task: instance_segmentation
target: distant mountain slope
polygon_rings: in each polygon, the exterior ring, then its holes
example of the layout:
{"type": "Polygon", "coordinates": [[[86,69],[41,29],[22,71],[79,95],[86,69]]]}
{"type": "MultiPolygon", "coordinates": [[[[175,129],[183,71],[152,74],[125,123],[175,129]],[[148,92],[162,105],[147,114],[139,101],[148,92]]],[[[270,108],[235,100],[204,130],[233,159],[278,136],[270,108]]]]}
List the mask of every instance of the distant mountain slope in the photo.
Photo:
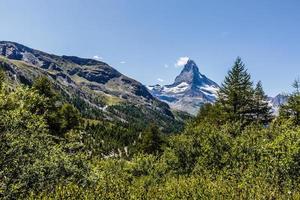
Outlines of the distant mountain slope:
{"type": "Polygon", "coordinates": [[[193,60],[189,59],[185,64],[181,72],[175,79],[174,83],[170,85],[161,86],[157,85],[148,86],[149,91],[155,96],[159,99],[169,104],[173,108],[178,110],[185,111],[191,114],[195,115],[198,111],[201,106],[205,103],[211,103],[215,102],[219,88],[218,84],[211,80],[201,73],[199,72],[199,68],[193,60]]]}
{"type": "Polygon", "coordinates": [[[280,94],[279,94],[274,97],[268,97],[268,101],[270,106],[272,107],[272,111],[274,115],[278,115],[279,114],[279,110],[280,106],[286,104],[288,99],[288,95],[280,94]]]}
{"type": "Polygon", "coordinates": [[[81,58],[72,56],[59,56],[32,49],[20,44],[12,42],[0,41],[0,64],[15,83],[20,82],[30,85],[37,76],[48,76],[58,88],[66,95],[68,99],[80,98],[86,104],[102,113],[102,117],[109,120],[119,120],[123,121],[136,120],[143,120],[148,123],[159,118],[161,120],[160,124],[165,125],[170,122],[177,122],[168,105],[154,98],[144,85],[139,82],[124,75],[119,72],[105,63],[97,60],[81,58]],[[140,119],[136,119],[132,116],[128,117],[128,111],[133,110],[141,113],[135,115],[140,119]]]}

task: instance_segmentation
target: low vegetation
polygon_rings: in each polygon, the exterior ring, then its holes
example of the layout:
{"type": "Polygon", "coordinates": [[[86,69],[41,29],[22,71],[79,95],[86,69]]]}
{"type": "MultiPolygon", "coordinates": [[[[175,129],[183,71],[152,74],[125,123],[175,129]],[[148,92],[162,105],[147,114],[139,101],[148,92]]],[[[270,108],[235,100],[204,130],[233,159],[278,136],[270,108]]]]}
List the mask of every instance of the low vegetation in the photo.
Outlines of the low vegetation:
{"type": "Polygon", "coordinates": [[[38,79],[31,87],[21,86],[13,88],[6,84],[5,75],[1,72],[0,79],[0,199],[7,199],[300,199],[300,102],[299,81],[294,82],[295,92],[291,94],[286,105],[281,106],[279,117],[272,116],[260,81],[254,87],[250,75],[239,57],[222,84],[218,101],[213,105],[208,104],[203,106],[195,118],[186,122],[185,128],[179,133],[168,134],[158,125],[144,122],[144,126],[123,122],[113,123],[97,119],[97,111],[93,112],[93,119],[87,118],[88,113],[83,111],[88,109],[86,105],[78,100],[69,103],[57,93],[46,78],[38,79]]]}

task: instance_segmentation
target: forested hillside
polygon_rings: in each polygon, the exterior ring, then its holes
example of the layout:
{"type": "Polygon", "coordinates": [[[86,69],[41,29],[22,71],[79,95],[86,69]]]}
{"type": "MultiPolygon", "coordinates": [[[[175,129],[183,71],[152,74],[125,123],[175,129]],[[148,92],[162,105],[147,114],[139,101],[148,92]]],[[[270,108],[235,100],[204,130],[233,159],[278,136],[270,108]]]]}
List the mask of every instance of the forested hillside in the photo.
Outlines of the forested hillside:
{"type": "MultiPolygon", "coordinates": [[[[128,108],[118,108],[118,110],[126,109],[122,113],[136,115],[126,122],[101,120],[98,113],[79,99],[68,99],[46,77],[40,76],[30,86],[12,84],[2,69],[0,76],[0,199],[151,199],[300,199],[300,83],[297,79],[293,84],[294,92],[289,95],[288,102],[280,108],[278,117],[272,116],[261,81],[254,84],[241,59],[238,58],[222,83],[216,104],[205,104],[194,119],[179,112],[181,119],[187,118],[184,129],[176,128],[172,120],[163,127],[172,126],[167,132],[157,123],[152,124],[150,120],[144,120],[138,107],[128,108]],[[142,123],[133,123],[137,118],[141,118],[142,123]]],[[[159,122],[161,114],[155,118],[159,122]]],[[[169,122],[164,118],[163,123],[169,122]]]]}

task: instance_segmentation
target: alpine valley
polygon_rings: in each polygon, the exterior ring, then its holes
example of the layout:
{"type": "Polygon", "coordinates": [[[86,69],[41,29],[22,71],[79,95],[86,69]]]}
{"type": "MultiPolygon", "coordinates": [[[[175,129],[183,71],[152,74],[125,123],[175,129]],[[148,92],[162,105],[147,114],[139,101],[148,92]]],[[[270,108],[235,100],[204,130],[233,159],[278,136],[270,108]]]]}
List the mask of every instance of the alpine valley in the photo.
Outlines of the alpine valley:
{"type": "Polygon", "coordinates": [[[0,42],[0,199],[162,199],[217,199],[221,196],[229,199],[300,199],[299,185],[300,103],[300,81],[294,83],[296,91],[289,96],[279,95],[274,98],[267,98],[259,81],[254,89],[250,75],[239,56],[220,86],[200,72],[195,62],[187,58],[180,65],[183,69],[172,84],[163,86],[157,85],[147,87],[135,80],[124,75],[104,62],[71,56],[59,56],[32,49],[13,42],[0,42]],[[272,116],[271,105],[275,114],[280,109],[279,116],[272,116]],[[253,187],[259,181],[259,188],[253,187]],[[292,196],[293,189],[297,192],[292,196]]]}
{"type": "Polygon", "coordinates": [[[183,126],[183,119],[190,116],[182,112],[172,111],[168,105],[154,97],[143,84],[122,74],[118,71],[107,64],[98,60],[88,59],[71,56],[59,56],[50,54],[30,48],[14,42],[0,41],[0,64],[5,71],[9,78],[11,85],[22,84],[31,85],[37,77],[44,76],[51,80],[55,87],[67,101],[73,103],[85,117],[92,119],[99,119],[109,121],[118,121],[131,124],[136,123],[141,126],[145,123],[153,122],[160,125],[166,132],[173,131],[183,126]],[[170,128],[169,124],[175,125],[170,128]]]}
{"type": "MultiPolygon", "coordinates": [[[[146,87],[141,83],[124,75],[104,62],[92,59],[81,58],[73,56],[60,56],[54,55],[30,48],[14,42],[0,41],[0,64],[6,72],[12,85],[21,84],[31,85],[37,77],[43,76],[48,77],[65,99],[75,105],[87,118],[143,124],[150,121],[158,124],[168,132],[183,126],[183,121],[192,115],[196,115],[200,107],[206,103],[214,103],[217,98],[217,93],[219,89],[219,85],[200,72],[198,67],[193,60],[187,59],[180,74],[175,78],[174,83],[162,86],[158,84],[146,87]],[[175,125],[170,128],[169,123],[175,125]]],[[[285,95],[279,95],[275,98],[269,97],[269,102],[276,114],[279,106],[286,101],[285,95]]]]}
{"type": "Polygon", "coordinates": [[[0,200],[85,200],[229,200],[248,199],[267,200],[300,199],[300,70],[299,41],[300,1],[198,1],[153,1],[149,0],[121,1],[100,0],[82,1],[71,1],[7,0],[0,3],[1,30],[0,35],[0,200]]]}

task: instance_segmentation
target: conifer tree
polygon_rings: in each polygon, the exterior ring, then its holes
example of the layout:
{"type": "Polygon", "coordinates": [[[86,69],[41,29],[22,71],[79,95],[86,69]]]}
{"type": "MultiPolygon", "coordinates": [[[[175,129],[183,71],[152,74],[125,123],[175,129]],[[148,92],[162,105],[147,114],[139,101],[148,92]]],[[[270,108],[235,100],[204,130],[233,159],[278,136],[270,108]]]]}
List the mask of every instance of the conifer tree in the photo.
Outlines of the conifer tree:
{"type": "Polygon", "coordinates": [[[297,95],[300,95],[300,79],[299,78],[295,80],[292,86],[295,88],[295,92],[293,92],[297,95]]]}
{"type": "Polygon", "coordinates": [[[44,77],[40,77],[35,80],[33,84],[33,88],[41,95],[44,95],[45,97],[52,98],[56,96],[57,95],[53,89],[52,86],[52,84],[49,79],[43,76],[44,77]]]}
{"type": "Polygon", "coordinates": [[[60,111],[61,129],[62,132],[66,132],[79,126],[81,122],[81,119],[79,111],[73,106],[70,104],[66,103],[61,107],[60,111]]]}
{"type": "Polygon", "coordinates": [[[46,77],[39,77],[33,84],[33,89],[37,91],[42,96],[46,97],[46,107],[44,107],[41,113],[45,115],[46,122],[49,127],[50,131],[53,135],[62,136],[68,131],[79,126],[81,121],[81,117],[78,110],[69,104],[62,104],[59,98],[59,94],[53,89],[53,85],[50,80],[46,77]]]}
{"type": "Polygon", "coordinates": [[[139,145],[139,150],[143,152],[143,153],[152,154],[156,154],[162,151],[161,147],[163,143],[163,142],[160,131],[159,131],[158,127],[152,124],[153,125],[150,125],[143,131],[141,141],[139,145]]]}
{"type": "Polygon", "coordinates": [[[271,119],[271,108],[268,103],[267,101],[267,97],[263,89],[261,81],[259,81],[256,85],[254,92],[254,100],[253,111],[255,115],[256,120],[265,124],[269,122],[271,119]]]}
{"type": "Polygon", "coordinates": [[[280,116],[286,118],[291,118],[294,120],[295,124],[300,125],[300,80],[298,79],[294,81],[293,86],[295,89],[294,93],[289,96],[287,104],[282,106],[280,110],[280,116]]]}
{"type": "Polygon", "coordinates": [[[0,67],[0,89],[1,89],[5,79],[5,75],[2,69],[0,67]]]}
{"type": "Polygon", "coordinates": [[[221,86],[219,93],[219,98],[217,103],[220,103],[223,109],[227,115],[229,119],[234,121],[243,120],[241,121],[252,119],[253,117],[252,111],[253,99],[253,84],[251,80],[251,76],[250,75],[245,68],[245,66],[240,57],[238,57],[235,62],[232,68],[229,72],[221,86]]]}

